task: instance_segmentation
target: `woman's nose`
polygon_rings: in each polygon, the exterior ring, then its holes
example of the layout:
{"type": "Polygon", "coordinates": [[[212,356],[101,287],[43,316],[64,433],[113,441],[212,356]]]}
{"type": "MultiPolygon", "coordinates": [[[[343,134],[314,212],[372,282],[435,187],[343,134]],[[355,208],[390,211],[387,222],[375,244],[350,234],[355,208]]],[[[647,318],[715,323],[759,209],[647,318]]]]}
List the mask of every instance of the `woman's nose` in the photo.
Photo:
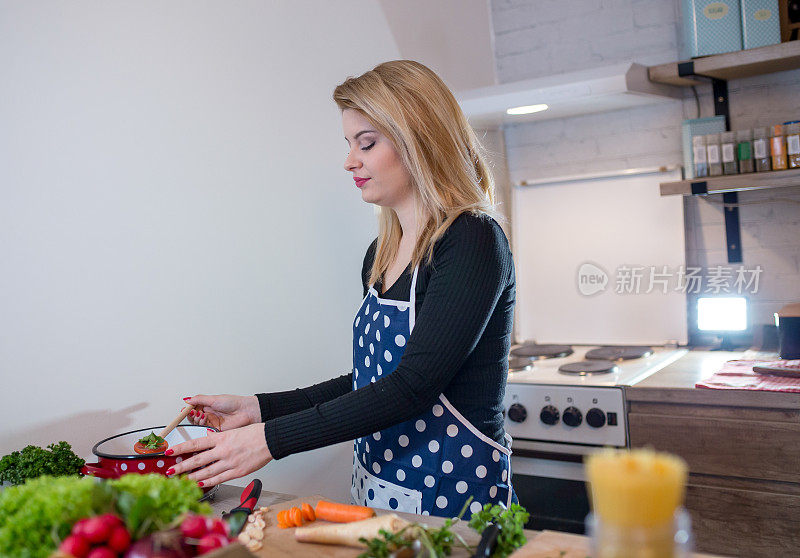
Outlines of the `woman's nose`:
{"type": "Polygon", "coordinates": [[[344,162],[344,169],[347,171],[353,171],[361,166],[361,162],[353,155],[353,151],[349,151],[347,156],[344,162]]]}

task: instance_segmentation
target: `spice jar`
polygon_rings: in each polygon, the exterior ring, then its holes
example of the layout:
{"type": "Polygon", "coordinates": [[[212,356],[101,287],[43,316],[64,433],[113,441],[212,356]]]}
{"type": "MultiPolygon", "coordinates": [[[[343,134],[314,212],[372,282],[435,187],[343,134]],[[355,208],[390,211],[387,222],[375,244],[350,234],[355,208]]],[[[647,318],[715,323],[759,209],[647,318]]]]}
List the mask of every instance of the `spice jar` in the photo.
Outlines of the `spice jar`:
{"type": "Polygon", "coordinates": [[[720,155],[720,134],[710,134],[705,136],[709,171],[709,176],[717,176],[722,175],[722,165],[720,155]]]}
{"type": "Polygon", "coordinates": [[[767,136],[767,129],[763,127],[753,128],[753,145],[755,166],[756,172],[771,171],[771,163],[769,146],[767,136]]]}
{"type": "Polygon", "coordinates": [[[740,173],[750,173],[754,172],[753,152],[752,143],[752,131],[748,129],[737,131],[737,155],[740,173]]]}
{"type": "Polygon", "coordinates": [[[693,136],[692,140],[694,167],[694,177],[699,178],[708,176],[708,169],[705,136],[701,135],[693,136]]]}
{"type": "Polygon", "coordinates": [[[796,121],[785,123],[785,134],[787,146],[787,159],[789,168],[800,168],[800,122],[796,121]]]}
{"type": "Polygon", "coordinates": [[[721,149],[723,172],[725,175],[738,174],[739,170],[736,158],[736,136],[735,132],[728,131],[721,134],[721,149]]]}
{"type": "Polygon", "coordinates": [[[770,140],[772,167],[773,170],[785,170],[787,167],[786,144],[783,132],[783,127],[780,123],[772,127],[772,132],[770,140]]]}

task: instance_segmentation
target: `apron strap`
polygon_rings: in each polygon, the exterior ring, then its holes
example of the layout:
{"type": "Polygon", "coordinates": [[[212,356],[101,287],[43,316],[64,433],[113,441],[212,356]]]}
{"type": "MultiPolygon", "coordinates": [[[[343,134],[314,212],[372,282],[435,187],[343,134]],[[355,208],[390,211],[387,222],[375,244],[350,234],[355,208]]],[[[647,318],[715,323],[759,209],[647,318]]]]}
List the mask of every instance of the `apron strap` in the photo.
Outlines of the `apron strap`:
{"type": "Polygon", "coordinates": [[[419,266],[417,265],[414,270],[410,289],[410,293],[409,297],[410,305],[409,309],[410,313],[409,318],[409,332],[411,333],[413,330],[415,322],[415,315],[416,285],[418,273],[419,266]]]}

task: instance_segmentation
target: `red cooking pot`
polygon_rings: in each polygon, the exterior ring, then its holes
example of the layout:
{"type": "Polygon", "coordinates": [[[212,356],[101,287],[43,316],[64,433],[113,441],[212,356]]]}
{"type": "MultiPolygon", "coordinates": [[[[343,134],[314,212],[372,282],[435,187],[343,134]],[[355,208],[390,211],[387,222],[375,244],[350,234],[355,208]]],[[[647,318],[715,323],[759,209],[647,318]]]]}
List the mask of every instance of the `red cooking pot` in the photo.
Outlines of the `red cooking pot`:
{"type": "MultiPolygon", "coordinates": [[[[148,454],[138,454],[133,451],[134,444],[141,438],[152,432],[160,432],[165,426],[159,426],[132,431],[107,438],[94,445],[91,452],[98,457],[97,463],[87,463],[81,468],[81,473],[105,479],[115,479],[129,473],[136,473],[141,474],[154,473],[165,475],[167,470],[195,453],[185,454],[181,456],[166,456],[163,452],[148,454]]],[[[219,431],[210,427],[195,425],[180,425],[167,435],[166,439],[169,448],[189,440],[208,436],[208,430],[219,431]]],[[[216,487],[204,489],[206,493],[216,487]]]]}

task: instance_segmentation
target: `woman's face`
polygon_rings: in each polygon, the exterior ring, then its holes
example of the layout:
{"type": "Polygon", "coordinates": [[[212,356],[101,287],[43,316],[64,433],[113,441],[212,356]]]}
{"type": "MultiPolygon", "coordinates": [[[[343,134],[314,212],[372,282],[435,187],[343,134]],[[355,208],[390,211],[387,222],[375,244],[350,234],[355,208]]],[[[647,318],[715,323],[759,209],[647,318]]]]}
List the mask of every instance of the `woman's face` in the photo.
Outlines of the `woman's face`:
{"type": "Polygon", "coordinates": [[[345,138],[350,146],[344,165],[345,170],[353,173],[356,187],[360,188],[363,201],[386,207],[397,208],[406,204],[412,198],[411,177],[390,140],[382,134],[358,111],[346,108],[342,113],[342,121],[345,138]]]}

